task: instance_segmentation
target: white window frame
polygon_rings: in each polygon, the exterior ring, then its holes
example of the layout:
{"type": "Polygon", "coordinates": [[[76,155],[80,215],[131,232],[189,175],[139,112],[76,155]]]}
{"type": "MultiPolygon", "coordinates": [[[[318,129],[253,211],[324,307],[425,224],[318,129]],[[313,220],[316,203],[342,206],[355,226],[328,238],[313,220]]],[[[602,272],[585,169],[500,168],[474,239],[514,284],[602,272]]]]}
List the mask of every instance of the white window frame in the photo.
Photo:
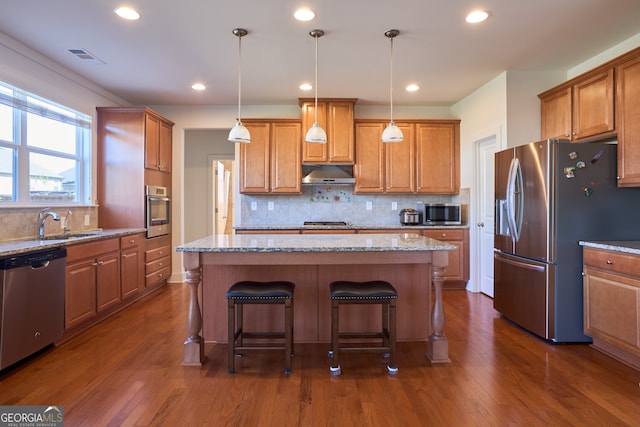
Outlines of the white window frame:
{"type": "Polygon", "coordinates": [[[0,200],[0,209],[5,207],[74,206],[91,205],[91,139],[92,117],[28,92],[4,82],[0,81],[0,104],[12,108],[13,139],[9,141],[0,139],[0,147],[7,148],[13,151],[13,200],[0,200]],[[76,178],[75,199],[71,200],[64,198],[32,199],[30,194],[29,157],[31,153],[48,155],[76,162],[76,178]],[[38,115],[44,118],[57,121],[74,126],[76,130],[76,147],[75,154],[70,154],[42,147],[28,146],[27,141],[27,118],[29,113],[38,115]]]}

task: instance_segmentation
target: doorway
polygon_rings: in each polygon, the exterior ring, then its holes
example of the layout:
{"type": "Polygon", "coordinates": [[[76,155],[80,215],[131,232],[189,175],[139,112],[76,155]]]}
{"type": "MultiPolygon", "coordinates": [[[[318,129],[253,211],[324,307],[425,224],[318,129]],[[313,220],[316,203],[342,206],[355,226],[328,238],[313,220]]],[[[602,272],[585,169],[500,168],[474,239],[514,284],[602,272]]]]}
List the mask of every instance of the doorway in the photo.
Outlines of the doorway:
{"type": "Polygon", "coordinates": [[[475,283],[479,284],[479,291],[493,298],[494,293],[494,266],[493,262],[494,234],[494,155],[499,149],[498,132],[492,135],[475,141],[474,150],[476,169],[476,181],[478,189],[475,202],[476,208],[474,234],[476,260],[476,274],[475,283]]]}
{"type": "Polygon", "coordinates": [[[209,234],[233,234],[235,212],[234,193],[234,181],[233,177],[234,165],[234,160],[217,156],[210,156],[209,163],[210,176],[208,193],[209,197],[208,210],[208,230],[209,234]]]}

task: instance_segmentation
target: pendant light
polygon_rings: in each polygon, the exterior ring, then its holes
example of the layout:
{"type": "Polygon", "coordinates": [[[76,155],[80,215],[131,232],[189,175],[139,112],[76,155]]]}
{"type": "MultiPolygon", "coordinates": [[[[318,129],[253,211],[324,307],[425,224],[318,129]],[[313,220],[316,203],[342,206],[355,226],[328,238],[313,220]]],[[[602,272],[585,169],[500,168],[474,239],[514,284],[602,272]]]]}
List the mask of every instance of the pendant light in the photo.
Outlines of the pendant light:
{"type": "Polygon", "coordinates": [[[306,133],[305,141],[309,143],[324,144],[327,142],[327,136],[325,130],[318,124],[318,89],[317,91],[318,83],[318,38],[324,35],[324,31],[316,29],[309,32],[309,35],[315,38],[315,109],[315,120],[311,128],[306,133]]]}
{"type": "Polygon", "coordinates": [[[397,126],[393,120],[393,39],[400,34],[398,29],[392,29],[385,32],[384,35],[390,39],[390,115],[390,122],[383,132],[382,137],[382,143],[389,143],[402,142],[404,139],[401,129],[397,126]]]}
{"type": "Polygon", "coordinates": [[[250,143],[250,134],[247,128],[241,123],[241,51],[242,53],[241,42],[242,37],[248,34],[247,30],[240,28],[233,29],[233,34],[238,37],[239,46],[238,55],[238,114],[235,126],[230,130],[228,138],[229,142],[244,143],[250,143]]]}

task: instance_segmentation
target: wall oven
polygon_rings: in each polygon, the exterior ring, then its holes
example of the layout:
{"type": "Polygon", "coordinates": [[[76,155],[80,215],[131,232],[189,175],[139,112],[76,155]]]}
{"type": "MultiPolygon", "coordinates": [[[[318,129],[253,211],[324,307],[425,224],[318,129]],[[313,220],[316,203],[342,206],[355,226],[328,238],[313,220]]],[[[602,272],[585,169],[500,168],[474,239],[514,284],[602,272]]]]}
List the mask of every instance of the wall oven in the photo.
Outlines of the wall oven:
{"type": "Polygon", "coordinates": [[[146,186],[146,220],[147,238],[150,238],[170,234],[170,208],[171,210],[168,188],[156,186],[146,186]]]}

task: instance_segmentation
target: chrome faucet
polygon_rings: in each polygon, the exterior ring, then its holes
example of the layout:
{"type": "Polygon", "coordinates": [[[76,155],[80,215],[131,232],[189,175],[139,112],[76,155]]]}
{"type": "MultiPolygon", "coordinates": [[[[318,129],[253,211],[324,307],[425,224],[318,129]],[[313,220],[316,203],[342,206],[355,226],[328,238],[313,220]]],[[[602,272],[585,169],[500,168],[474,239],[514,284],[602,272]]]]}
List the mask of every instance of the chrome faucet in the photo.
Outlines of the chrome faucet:
{"type": "Polygon", "coordinates": [[[44,239],[44,225],[47,217],[51,217],[55,221],[59,221],[60,219],[59,215],[48,208],[44,208],[39,212],[38,217],[39,224],[38,235],[38,239],[44,239]]]}

